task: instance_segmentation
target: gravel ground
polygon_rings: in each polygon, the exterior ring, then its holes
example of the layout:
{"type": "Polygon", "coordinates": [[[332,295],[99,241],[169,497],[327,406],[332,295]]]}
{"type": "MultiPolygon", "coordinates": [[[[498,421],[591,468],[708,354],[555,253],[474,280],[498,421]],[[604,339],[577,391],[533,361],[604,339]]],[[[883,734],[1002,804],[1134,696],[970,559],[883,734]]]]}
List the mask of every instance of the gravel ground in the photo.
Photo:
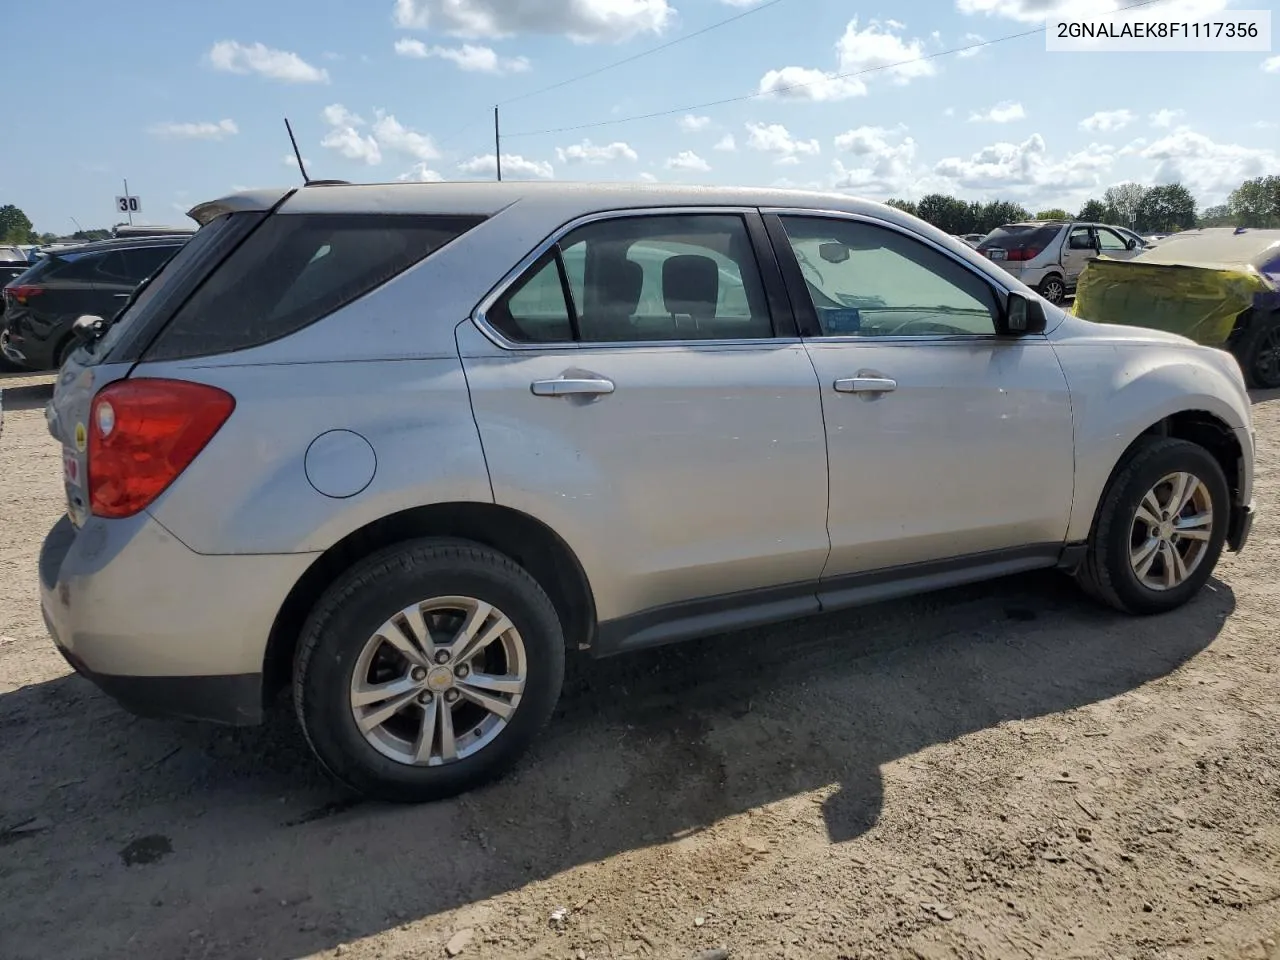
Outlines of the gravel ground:
{"type": "Polygon", "coordinates": [[[1260,519],[1244,556],[1228,555],[1204,593],[1178,615],[1142,620],[1119,618],[1090,604],[1055,573],[1023,577],[606,662],[573,664],[562,709],[532,757],[508,780],[454,801],[410,809],[353,802],[317,774],[284,707],[269,727],[242,731],[133,719],[69,671],[46,638],[37,606],[35,560],[40,539],[61,511],[57,452],[40,415],[49,381],[5,378],[0,466],[0,959],[213,958],[685,958],[722,945],[735,958],[1280,958],[1280,733],[1275,614],[1279,599],[1280,394],[1258,398],[1260,519]]]}

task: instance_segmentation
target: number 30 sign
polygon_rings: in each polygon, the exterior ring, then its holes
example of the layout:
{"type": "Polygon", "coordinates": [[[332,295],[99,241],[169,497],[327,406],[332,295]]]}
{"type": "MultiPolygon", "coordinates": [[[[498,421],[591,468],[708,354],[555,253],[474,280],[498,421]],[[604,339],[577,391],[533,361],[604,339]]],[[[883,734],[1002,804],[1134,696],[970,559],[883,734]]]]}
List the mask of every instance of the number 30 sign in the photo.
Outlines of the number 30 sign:
{"type": "Polygon", "coordinates": [[[135,213],[140,212],[140,202],[138,197],[134,196],[117,196],[115,199],[117,210],[122,213],[135,213]]]}

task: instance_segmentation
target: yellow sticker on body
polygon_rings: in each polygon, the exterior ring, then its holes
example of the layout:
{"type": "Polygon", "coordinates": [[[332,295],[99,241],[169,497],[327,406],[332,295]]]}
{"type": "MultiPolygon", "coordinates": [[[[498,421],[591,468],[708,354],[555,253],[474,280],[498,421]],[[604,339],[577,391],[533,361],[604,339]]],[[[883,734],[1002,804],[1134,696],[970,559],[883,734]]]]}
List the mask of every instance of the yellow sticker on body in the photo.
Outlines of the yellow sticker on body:
{"type": "Polygon", "coordinates": [[[87,435],[84,423],[77,423],[74,432],[75,446],[78,452],[84,452],[87,444],[87,435]]]}

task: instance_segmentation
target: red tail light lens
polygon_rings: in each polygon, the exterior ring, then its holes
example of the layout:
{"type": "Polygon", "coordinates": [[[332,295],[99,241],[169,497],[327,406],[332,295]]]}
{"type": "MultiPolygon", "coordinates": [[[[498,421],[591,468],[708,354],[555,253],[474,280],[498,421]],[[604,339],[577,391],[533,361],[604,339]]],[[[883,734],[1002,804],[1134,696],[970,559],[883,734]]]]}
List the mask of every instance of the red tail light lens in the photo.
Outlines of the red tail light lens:
{"type": "Polygon", "coordinates": [[[1006,259],[1010,261],[1019,261],[1023,262],[1032,260],[1042,252],[1042,248],[1032,247],[1019,249],[1007,250],[1006,259]]]}
{"type": "Polygon", "coordinates": [[[187,467],[223,425],[236,407],[234,397],[219,388],[185,381],[141,378],[119,381],[104,388],[94,398],[91,409],[88,449],[88,488],[91,513],[104,518],[122,518],[136,514],[155,500],[187,467]]]}
{"type": "Polygon", "coordinates": [[[44,288],[39,286],[31,285],[9,285],[4,288],[5,292],[10,295],[20,303],[25,303],[27,299],[37,296],[44,292],[44,288]]]}

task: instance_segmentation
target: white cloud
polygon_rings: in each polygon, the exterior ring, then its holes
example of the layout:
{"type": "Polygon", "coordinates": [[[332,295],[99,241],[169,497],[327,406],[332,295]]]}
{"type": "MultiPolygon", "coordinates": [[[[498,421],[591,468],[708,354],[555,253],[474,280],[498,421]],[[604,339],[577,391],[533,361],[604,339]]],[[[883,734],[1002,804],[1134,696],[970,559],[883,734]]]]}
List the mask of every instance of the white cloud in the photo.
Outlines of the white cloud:
{"type": "Polygon", "coordinates": [[[792,138],[786,127],[780,124],[769,124],[747,123],[746,127],[749,133],[747,144],[749,148],[761,152],[774,154],[780,163],[792,157],[796,160],[802,157],[818,155],[821,151],[820,144],[816,139],[798,140],[792,138]]]}
{"type": "Polygon", "coordinates": [[[322,112],[322,116],[326,123],[332,126],[362,126],[365,121],[360,117],[349,111],[342,104],[336,103],[325,107],[322,112]]]}
{"type": "Polygon", "coordinates": [[[428,46],[421,41],[411,38],[399,38],[394,45],[395,52],[402,56],[417,58],[438,58],[452,61],[462,70],[469,72],[478,72],[500,75],[524,72],[530,70],[530,63],[527,57],[501,57],[491,47],[469,44],[464,44],[458,47],[428,46]]]}
{"type": "Polygon", "coordinates": [[[906,134],[907,129],[903,124],[892,129],[875,126],[862,126],[838,135],[834,141],[837,150],[862,158],[854,165],[848,167],[838,159],[833,161],[834,177],[831,186],[836,189],[891,194],[901,193],[915,177],[914,172],[917,150],[917,143],[906,134]]]}
{"type": "Polygon", "coordinates": [[[904,25],[896,21],[871,20],[864,29],[858,29],[859,18],[855,17],[847,23],[843,36],[836,42],[837,68],[833,71],[793,66],[768,71],[759,82],[759,92],[792,99],[831,101],[865,95],[868,87],[858,76],[843,76],[869,71],[886,76],[899,85],[937,73],[933,61],[919,59],[925,56],[925,43],[918,38],[906,39],[899,34],[904,25]]]}
{"type": "Polygon", "coordinates": [[[680,152],[675,156],[668,158],[665,162],[666,169],[706,172],[710,171],[711,167],[706,161],[693,151],[684,150],[680,152]]]}
{"type": "Polygon", "coordinates": [[[963,44],[968,49],[963,49],[958,52],[956,56],[963,59],[974,57],[981,53],[982,48],[974,45],[983,43],[984,39],[981,35],[974,33],[966,33],[963,38],[963,44]]]}
{"type": "Polygon", "coordinates": [[[1080,121],[1079,125],[1080,129],[1093,132],[1108,132],[1119,131],[1133,122],[1136,118],[1135,114],[1127,108],[1107,111],[1098,111],[1080,121]]]}
{"type": "Polygon", "coordinates": [[[1181,182],[1194,192],[1201,204],[1207,205],[1220,200],[1244,180],[1268,174],[1280,167],[1280,154],[1273,150],[1260,149],[1234,144],[1218,143],[1188,127],[1180,127],[1141,150],[1141,158],[1157,162],[1151,178],[1157,184],[1181,182]]]}
{"type": "Polygon", "coordinates": [[[646,171],[639,174],[639,179],[644,182],[650,183],[657,182],[658,178],[652,173],[646,171]]]}
{"type": "Polygon", "coordinates": [[[519,34],[562,34],[579,43],[621,42],[645,33],[659,34],[674,23],[675,11],[666,0],[538,0],[534,2],[514,2],[510,0],[394,0],[393,21],[401,28],[439,30],[459,37],[496,39],[519,34]]]}
{"type": "Polygon", "coordinates": [[[220,140],[239,132],[236,123],[230,119],[224,119],[217,122],[169,122],[153,124],[149,129],[152,135],[163,138],[184,139],[220,140]]]}
{"type": "Polygon", "coordinates": [[[1184,115],[1185,111],[1178,109],[1170,109],[1166,108],[1154,112],[1149,115],[1148,120],[1152,127],[1167,128],[1172,127],[1175,121],[1184,115]]]}
{"type": "Polygon", "coordinates": [[[679,123],[680,128],[686,132],[696,132],[705,129],[711,122],[710,117],[704,116],[697,116],[689,114],[680,118],[679,123]]]}
{"type": "MultiPolygon", "coordinates": [[[[282,163],[287,166],[297,168],[298,164],[296,157],[292,152],[282,157],[282,163]]],[[[311,161],[309,158],[304,157],[303,160],[304,165],[310,165],[311,161]]]]}
{"type": "Polygon", "coordinates": [[[563,163],[582,162],[592,164],[599,164],[621,160],[636,161],[638,156],[635,150],[627,143],[620,141],[598,146],[587,139],[578,144],[556,150],[558,159],[563,163]]]}
{"type": "MultiPolygon", "coordinates": [[[[553,179],[555,170],[549,162],[531,160],[519,155],[503,154],[501,159],[504,178],[529,179],[553,179]]],[[[465,173],[476,175],[496,176],[496,162],[494,153],[477,156],[458,164],[458,169],[465,173]]]]}
{"type": "Polygon", "coordinates": [[[968,119],[973,122],[1005,123],[1025,119],[1027,114],[1021,102],[1003,101],[983,112],[973,112],[968,119]]]}
{"type": "Polygon", "coordinates": [[[260,42],[248,45],[231,40],[215,42],[208,55],[209,60],[215,69],[238,74],[255,73],[271,79],[294,83],[327,83],[330,77],[325,69],[311,66],[296,53],[269,48],[260,42]]]}
{"type": "Polygon", "coordinates": [[[1266,59],[1262,64],[1262,71],[1270,73],[1280,73],[1280,54],[1266,59]]]}
{"type": "Polygon", "coordinates": [[[440,154],[430,137],[405,127],[392,115],[379,110],[372,126],[372,134],[382,148],[409,156],[421,162],[437,158],[440,154]]]}
{"type": "Polygon", "coordinates": [[[759,82],[758,92],[788,99],[809,100],[821,102],[836,101],[866,95],[867,86],[859,79],[838,77],[834,74],[817,69],[789,66],[766,72],[759,82]]]}
{"type": "Polygon", "coordinates": [[[1003,191],[1025,195],[1037,190],[1051,188],[1059,192],[1096,187],[1101,181],[1101,174],[1111,167],[1115,160],[1114,148],[1108,145],[1094,143],[1057,161],[1050,158],[1043,136],[1037,133],[1018,143],[998,142],[983,148],[966,159],[955,157],[945,158],[933,166],[934,173],[966,189],[985,191],[1003,191]]]}
{"type": "MultiPolygon", "coordinates": [[[[1058,16],[1079,18],[1113,13],[1124,7],[1132,6],[1132,0],[956,0],[956,7],[961,13],[1003,17],[1026,23],[1044,23],[1047,17],[1058,16]]],[[[1223,11],[1231,0],[1171,0],[1160,5],[1160,16],[1165,19],[1193,18],[1223,11]]],[[[1130,9],[1125,19],[1151,19],[1150,7],[1130,9]]]]}
{"type": "Polygon", "coordinates": [[[350,125],[334,127],[321,141],[321,146],[337,151],[345,158],[362,161],[369,165],[376,165],[381,162],[382,157],[378,142],[371,136],[363,135],[350,125]]]}
{"type": "Polygon", "coordinates": [[[441,174],[431,168],[424,162],[419,162],[408,171],[397,177],[397,181],[430,182],[443,182],[444,178],[441,174]]]}
{"type": "Polygon", "coordinates": [[[948,107],[943,111],[943,115],[947,117],[952,117],[955,115],[956,111],[954,107],[948,107]]]}
{"type": "Polygon", "coordinates": [[[714,145],[713,149],[726,152],[733,152],[737,150],[737,145],[734,137],[731,133],[727,133],[714,145]]]}
{"type": "Polygon", "coordinates": [[[1252,125],[1253,128],[1261,130],[1268,130],[1277,128],[1277,123],[1273,121],[1261,120],[1256,120],[1252,125]]]}

